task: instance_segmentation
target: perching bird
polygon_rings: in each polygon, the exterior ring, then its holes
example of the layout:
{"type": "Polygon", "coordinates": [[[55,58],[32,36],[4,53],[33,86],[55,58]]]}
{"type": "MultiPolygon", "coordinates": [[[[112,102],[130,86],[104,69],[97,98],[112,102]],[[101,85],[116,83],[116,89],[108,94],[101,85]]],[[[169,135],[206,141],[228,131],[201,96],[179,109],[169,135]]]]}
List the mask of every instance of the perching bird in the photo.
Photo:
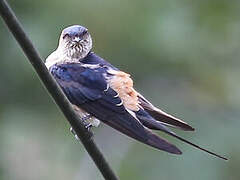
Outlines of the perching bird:
{"type": "Polygon", "coordinates": [[[164,112],[153,105],[133,88],[133,82],[129,75],[115,67],[97,55],[92,50],[92,39],[88,31],[85,27],[78,25],[74,25],[64,29],[61,34],[58,47],[46,60],[46,65],[50,72],[56,80],[73,106],[84,122],[87,122],[86,127],[94,126],[98,126],[100,121],[108,125],[124,134],[153,147],[174,154],[181,154],[182,152],[174,145],[153,133],[151,130],[160,130],[184,142],[213,155],[226,160],[226,158],[198,146],[178,136],[168,128],[166,126],[177,128],[187,131],[192,131],[195,129],[181,120],[170,115],[164,112]]]}

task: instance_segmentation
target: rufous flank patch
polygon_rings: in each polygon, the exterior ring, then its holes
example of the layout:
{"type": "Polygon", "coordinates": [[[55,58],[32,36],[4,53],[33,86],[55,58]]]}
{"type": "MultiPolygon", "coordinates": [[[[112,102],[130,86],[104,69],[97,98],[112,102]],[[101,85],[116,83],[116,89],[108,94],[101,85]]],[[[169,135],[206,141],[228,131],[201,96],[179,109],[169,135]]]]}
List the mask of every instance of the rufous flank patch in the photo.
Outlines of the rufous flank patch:
{"type": "Polygon", "coordinates": [[[111,78],[110,78],[108,82],[110,87],[118,93],[121,100],[122,100],[124,107],[130,110],[134,111],[138,111],[140,106],[139,103],[138,97],[138,93],[134,90],[133,85],[133,81],[130,77],[130,75],[124,72],[120,71],[111,71],[111,74],[115,75],[111,78]]]}

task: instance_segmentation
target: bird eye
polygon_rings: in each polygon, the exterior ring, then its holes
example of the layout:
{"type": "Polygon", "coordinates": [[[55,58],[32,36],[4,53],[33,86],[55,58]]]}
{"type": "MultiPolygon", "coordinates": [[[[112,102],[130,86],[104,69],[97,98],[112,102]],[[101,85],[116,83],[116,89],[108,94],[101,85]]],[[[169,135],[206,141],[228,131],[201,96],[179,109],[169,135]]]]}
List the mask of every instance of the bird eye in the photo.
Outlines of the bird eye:
{"type": "Polygon", "coordinates": [[[63,39],[67,38],[65,37],[70,37],[68,33],[67,33],[63,35],[63,39]]]}
{"type": "Polygon", "coordinates": [[[82,34],[82,36],[85,36],[88,32],[86,29],[82,34]]]}

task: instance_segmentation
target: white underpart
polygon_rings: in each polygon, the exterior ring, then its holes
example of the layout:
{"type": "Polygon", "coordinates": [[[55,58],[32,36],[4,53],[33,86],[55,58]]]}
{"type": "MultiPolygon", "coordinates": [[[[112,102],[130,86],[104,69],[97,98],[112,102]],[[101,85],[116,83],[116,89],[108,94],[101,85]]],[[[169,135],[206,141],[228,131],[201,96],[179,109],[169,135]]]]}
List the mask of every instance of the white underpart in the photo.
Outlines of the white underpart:
{"type": "MultiPolygon", "coordinates": [[[[90,34],[88,34],[84,39],[80,41],[80,45],[75,42],[69,39],[64,39],[62,34],[59,41],[59,45],[57,49],[47,57],[45,64],[48,69],[55,64],[74,63],[80,63],[81,59],[85,57],[90,51],[92,47],[92,40],[90,34]]],[[[90,114],[75,105],[73,105],[73,108],[80,117],[80,118],[84,118],[90,114]]],[[[91,125],[96,127],[99,126],[100,122],[98,119],[93,116],[86,120],[86,122],[91,124],[91,125]]],[[[100,65],[84,65],[86,66],[94,68],[95,68],[100,65]]],[[[77,41],[79,40],[77,36],[75,39],[77,41]]]]}
{"type": "Polygon", "coordinates": [[[91,51],[92,47],[92,40],[90,34],[87,34],[89,35],[84,38],[86,39],[81,40],[79,44],[78,44],[70,39],[63,39],[63,35],[61,35],[58,48],[51,54],[47,57],[46,62],[45,64],[48,69],[53,65],[59,63],[79,63],[81,60],[82,59],[87,56],[87,54],[91,51]]]}

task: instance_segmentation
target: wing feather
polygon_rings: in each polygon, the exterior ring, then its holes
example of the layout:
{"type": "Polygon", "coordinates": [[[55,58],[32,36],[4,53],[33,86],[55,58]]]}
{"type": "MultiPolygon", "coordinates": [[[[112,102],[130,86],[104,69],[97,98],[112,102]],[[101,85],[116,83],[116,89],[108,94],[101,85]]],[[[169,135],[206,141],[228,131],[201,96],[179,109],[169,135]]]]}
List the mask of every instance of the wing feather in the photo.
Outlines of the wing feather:
{"type": "Polygon", "coordinates": [[[121,101],[117,94],[113,89],[109,87],[106,80],[104,76],[104,68],[94,69],[83,67],[79,64],[63,64],[61,65],[55,65],[49,69],[50,71],[55,78],[66,95],[73,104],[79,107],[97,118],[106,124],[119,131],[141,142],[161,150],[166,151],[170,153],[177,154],[181,154],[181,152],[176,146],[161,138],[155,134],[151,132],[148,128],[144,127],[142,123],[134,117],[127,111],[123,105],[119,105],[121,101]]]}
{"type": "Polygon", "coordinates": [[[155,119],[159,121],[168,126],[175,127],[175,128],[179,128],[186,131],[194,131],[194,128],[189,125],[185,122],[171,115],[170,115],[159,109],[154,106],[140,94],[138,94],[139,100],[139,101],[141,105],[144,109],[145,110],[155,119]]]}

